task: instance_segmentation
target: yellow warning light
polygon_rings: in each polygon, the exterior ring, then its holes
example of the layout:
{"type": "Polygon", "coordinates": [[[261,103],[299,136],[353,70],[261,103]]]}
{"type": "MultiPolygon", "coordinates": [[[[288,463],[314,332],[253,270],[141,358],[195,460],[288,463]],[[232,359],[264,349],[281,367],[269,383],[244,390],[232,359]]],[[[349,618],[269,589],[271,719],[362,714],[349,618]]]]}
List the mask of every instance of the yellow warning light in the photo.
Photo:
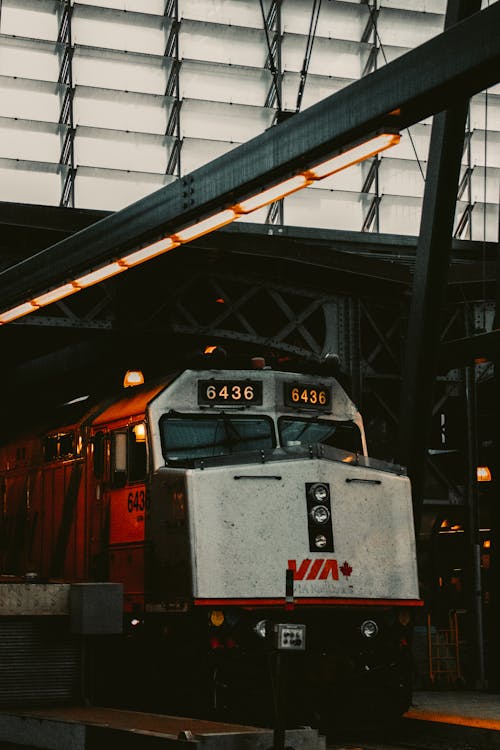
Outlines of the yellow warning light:
{"type": "Polygon", "coordinates": [[[132,429],[135,436],[136,443],[146,442],[146,427],[144,422],[141,422],[134,425],[132,429]]]}
{"type": "Polygon", "coordinates": [[[491,540],[487,539],[483,541],[483,548],[486,549],[490,549],[491,547],[491,540]]]}
{"type": "Polygon", "coordinates": [[[488,466],[477,466],[477,482],[490,482],[492,479],[490,470],[488,466]]]}
{"type": "Polygon", "coordinates": [[[132,387],[144,384],[144,378],[143,373],[139,370],[128,370],[124,377],[123,383],[123,387],[132,387]]]}
{"type": "Polygon", "coordinates": [[[209,615],[210,623],[215,627],[219,627],[223,624],[225,619],[223,611],[219,610],[212,610],[209,615]]]}

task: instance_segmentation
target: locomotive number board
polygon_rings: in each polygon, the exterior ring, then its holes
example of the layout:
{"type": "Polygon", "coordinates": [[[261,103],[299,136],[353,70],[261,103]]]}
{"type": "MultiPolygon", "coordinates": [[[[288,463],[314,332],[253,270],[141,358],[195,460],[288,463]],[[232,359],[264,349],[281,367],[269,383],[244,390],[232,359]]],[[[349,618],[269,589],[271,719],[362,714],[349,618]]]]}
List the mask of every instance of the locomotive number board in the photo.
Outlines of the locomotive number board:
{"type": "Polygon", "coordinates": [[[318,410],[318,409],[328,411],[331,405],[331,392],[330,388],[320,384],[294,383],[284,383],[284,402],[285,406],[303,409],[308,408],[318,410]]]}
{"type": "Polygon", "coordinates": [[[261,381],[251,380],[198,380],[198,405],[261,405],[263,400],[263,389],[261,381]]]}

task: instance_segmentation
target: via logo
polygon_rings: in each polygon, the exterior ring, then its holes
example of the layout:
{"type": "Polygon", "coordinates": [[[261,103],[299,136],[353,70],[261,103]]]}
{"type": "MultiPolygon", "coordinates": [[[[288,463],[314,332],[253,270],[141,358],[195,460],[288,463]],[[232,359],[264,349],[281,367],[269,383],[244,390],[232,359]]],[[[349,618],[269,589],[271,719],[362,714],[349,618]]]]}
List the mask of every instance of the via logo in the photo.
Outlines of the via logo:
{"type": "Polygon", "coordinates": [[[338,564],[335,559],[320,559],[313,560],[309,559],[303,559],[297,567],[297,560],[288,560],[288,568],[294,570],[294,580],[300,581],[303,580],[326,580],[330,575],[333,580],[339,580],[339,573],[338,564]]]}

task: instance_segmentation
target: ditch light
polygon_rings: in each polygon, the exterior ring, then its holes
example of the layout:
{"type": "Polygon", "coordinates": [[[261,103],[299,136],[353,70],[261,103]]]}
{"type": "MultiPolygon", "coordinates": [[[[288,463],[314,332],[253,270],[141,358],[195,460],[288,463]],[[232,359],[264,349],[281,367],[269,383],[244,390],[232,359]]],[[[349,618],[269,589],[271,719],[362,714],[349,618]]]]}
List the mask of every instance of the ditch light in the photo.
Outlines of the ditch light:
{"type": "Polygon", "coordinates": [[[362,142],[340,151],[324,161],[309,166],[293,176],[270,186],[225,209],[178,230],[162,239],[95,269],[14,307],[0,313],[0,325],[8,323],[81,290],[103,281],[166,252],[227,225],[237,219],[296,192],[316,182],[367,159],[399,143],[401,137],[398,132],[383,131],[375,134],[362,142]]]}

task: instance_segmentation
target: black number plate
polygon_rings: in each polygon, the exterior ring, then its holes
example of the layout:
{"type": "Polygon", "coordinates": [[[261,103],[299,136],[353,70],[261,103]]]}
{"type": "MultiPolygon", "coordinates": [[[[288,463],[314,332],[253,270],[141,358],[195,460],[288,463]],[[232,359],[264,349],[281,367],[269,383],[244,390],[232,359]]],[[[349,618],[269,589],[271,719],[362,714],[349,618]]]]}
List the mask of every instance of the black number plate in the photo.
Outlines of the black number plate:
{"type": "Polygon", "coordinates": [[[198,383],[198,404],[203,405],[262,405],[263,393],[262,382],[253,380],[200,380],[198,383]]]}
{"type": "Polygon", "coordinates": [[[303,409],[323,410],[328,411],[331,405],[331,393],[330,388],[320,384],[294,383],[284,383],[284,402],[285,406],[303,409]]]}

